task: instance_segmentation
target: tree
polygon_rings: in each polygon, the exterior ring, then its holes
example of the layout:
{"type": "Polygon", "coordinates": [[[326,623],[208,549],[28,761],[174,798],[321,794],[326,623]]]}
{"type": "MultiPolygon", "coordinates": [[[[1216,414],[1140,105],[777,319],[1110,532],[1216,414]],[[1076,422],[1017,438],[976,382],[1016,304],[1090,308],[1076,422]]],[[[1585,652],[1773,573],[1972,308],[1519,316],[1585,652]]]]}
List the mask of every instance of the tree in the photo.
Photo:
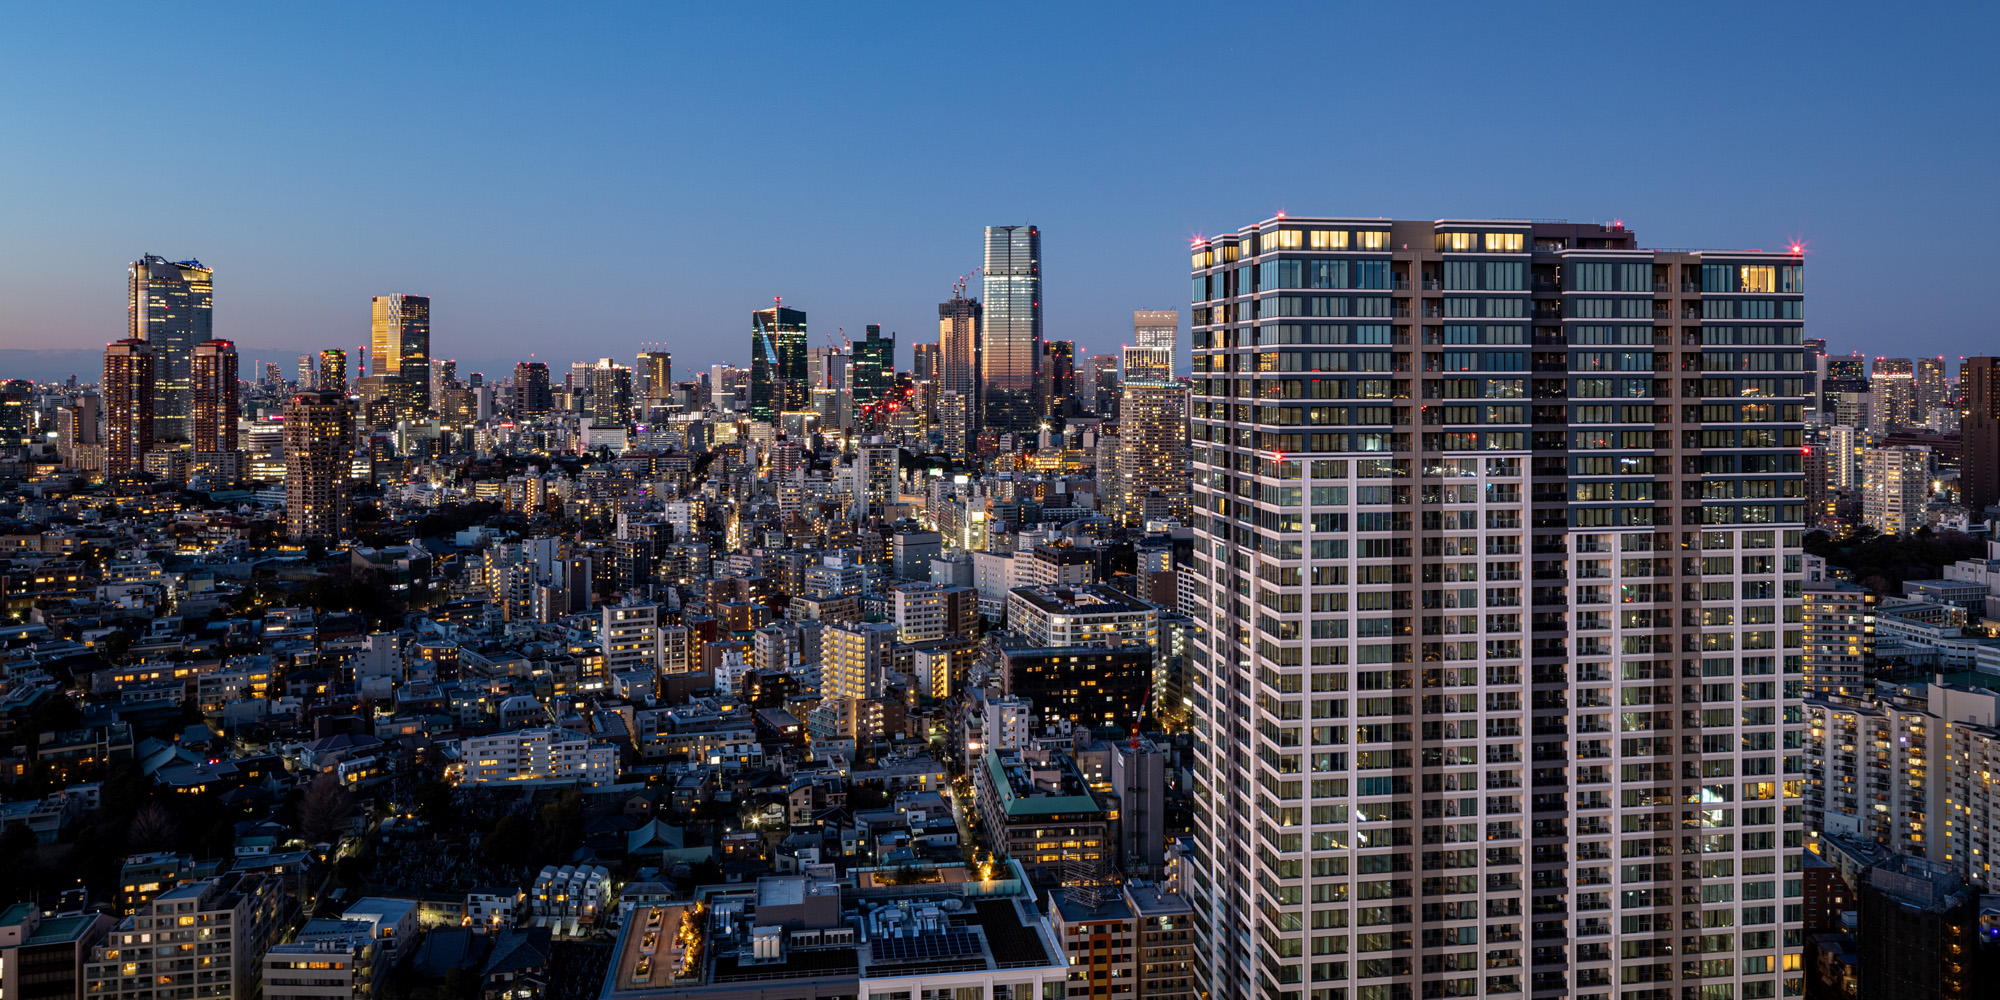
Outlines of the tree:
{"type": "Polygon", "coordinates": [[[352,815],[353,805],[350,796],[333,771],[323,772],[308,786],[298,807],[299,827],[309,843],[332,843],[338,838],[352,815]]]}
{"type": "Polygon", "coordinates": [[[134,814],[127,832],[127,844],[134,853],[145,853],[158,850],[170,850],[177,845],[179,837],[179,825],[177,820],[165,806],[158,802],[147,802],[134,814]]]}
{"type": "Polygon", "coordinates": [[[497,864],[510,865],[526,864],[535,845],[535,830],[523,817],[511,814],[500,818],[482,842],[482,850],[489,860],[497,864]]]}

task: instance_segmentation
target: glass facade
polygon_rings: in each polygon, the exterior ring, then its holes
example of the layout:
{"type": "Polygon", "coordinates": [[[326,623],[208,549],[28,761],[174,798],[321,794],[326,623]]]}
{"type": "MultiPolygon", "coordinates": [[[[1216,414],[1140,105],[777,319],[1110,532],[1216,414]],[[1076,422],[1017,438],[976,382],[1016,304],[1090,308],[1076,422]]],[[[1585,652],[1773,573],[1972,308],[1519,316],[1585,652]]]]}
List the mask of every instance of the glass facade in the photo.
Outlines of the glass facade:
{"type": "Polygon", "coordinates": [[[986,227],[983,274],[984,313],[980,349],[983,425],[999,432],[1030,433],[1038,427],[1043,408],[1040,401],[1043,327],[1039,229],[1031,225],[986,227]]]}
{"type": "Polygon", "coordinates": [[[174,263],[158,256],[148,255],[128,266],[128,337],[150,343],[155,367],[153,391],[154,439],[163,444],[189,442],[192,433],[191,420],[193,403],[192,362],[195,346],[212,339],[212,270],[193,259],[174,263]]]}
{"type": "Polygon", "coordinates": [[[887,395],[894,383],[894,360],[895,344],[894,333],[883,337],[880,325],[870,324],[866,326],[864,340],[853,343],[853,397],[856,404],[865,406],[877,402],[887,395]]]}
{"type": "Polygon", "coordinates": [[[809,406],[807,315],[804,311],[778,306],[753,312],[750,388],[750,416],[753,421],[776,422],[778,413],[807,410],[809,406]]]}
{"type": "Polygon", "coordinates": [[[401,412],[416,414],[427,413],[430,408],[430,300],[426,296],[390,295],[373,298],[372,335],[373,370],[369,374],[385,377],[401,412]]]}

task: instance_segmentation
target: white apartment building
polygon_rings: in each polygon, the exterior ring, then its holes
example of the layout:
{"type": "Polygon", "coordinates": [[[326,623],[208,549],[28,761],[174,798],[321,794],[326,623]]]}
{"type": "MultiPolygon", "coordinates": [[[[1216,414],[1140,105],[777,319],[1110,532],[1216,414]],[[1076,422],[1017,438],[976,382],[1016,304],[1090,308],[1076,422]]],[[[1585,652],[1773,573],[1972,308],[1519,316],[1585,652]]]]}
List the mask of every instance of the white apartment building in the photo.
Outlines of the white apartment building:
{"type": "Polygon", "coordinates": [[[568,919],[592,923],[614,904],[610,872],[601,866],[583,865],[546,866],[539,872],[527,894],[530,916],[545,921],[568,919]]]}
{"type": "Polygon", "coordinates": [[[661,671],[664,658],[658,605],[637,603],[603,607],[600,640],[605,658],[606,674],[614,674],[629,670],[661,671]]]}
{"type": "Polygon", "coordinates": [[[262,982],[265,1000],[348,1000],[371,995],[377,969],[377,952],[372,934],[366,925],[340,920],[315,919],[307,922],[295,941],[272,946],[262,959],[262,982]]]}
{"type": "Polygon", "coordinates": [[[1782,253],[1645,250],[1622,224],[1284,217],[1198,242],[1192,249],[1192,467],[1199,637],[1190,648],[1196,858],[1183,885],[1196,914],[1197,969],[1212,1000],[1481,996],[1629,1000],[1792,995],[1801,990],[1801,906],[1783,896],[1803,839],[1800,592],[1803,483],[1802,258],[1782,253]],[[1688,956],[1688,934],[1712,949],[1688,956]]]}
{"type": "Polygon", "coordinates": [[[1083,645],[1123,646],[1140,645],[1157,648],[1159,639],[1158,609],[1104,585],[1087,585],[1074,587],[1018,587],[1009,593],[1008,628],[1026,636],[1034,647],[1059,647],[1083,645]]]}
{"type": "Polygon", "coordinates": [[[1865,447],[1861,454],[1863,521],[1887,535],[1899,535],[1909,533],[1924,525],[1925,504],[1931,481],[1931,453],[1928,446],[1865,447]]]}
{"type": "Polygon", "coordinates": [[[608,784],[618,777],[618,750],[613,746],[593,741],[579,733],[556,727],[532,727],[464,739],[461,744],[461,783],[570,784],[608,784]]]}

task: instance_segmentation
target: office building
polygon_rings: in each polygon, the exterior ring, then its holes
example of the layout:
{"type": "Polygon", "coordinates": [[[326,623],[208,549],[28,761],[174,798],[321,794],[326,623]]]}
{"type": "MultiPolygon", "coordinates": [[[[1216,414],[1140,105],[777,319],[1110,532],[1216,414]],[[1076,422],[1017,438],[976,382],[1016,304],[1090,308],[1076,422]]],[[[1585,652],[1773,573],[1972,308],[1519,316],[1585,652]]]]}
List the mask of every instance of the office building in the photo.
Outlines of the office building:
{"type": "Polygon", "coordinates": [[[156,430],[155,406],[159,399],[156,387],[156,359],[152,345],[140,338],[129,338],[106,345],[103,380],[106,432],[105,473],[110,476],[142,470],[145,453],[152,451],[156,430]]]}
{"type": "Polygon", "coordinates": [[[1068,408],[1076,393],[1075,346],[1073,341],[1052,341],[1044,341],[1040,378],[1041,386],[1039,393],[1044,416],[1068,416],[1068,408]]]}
{"type": "Polygon", "coordinates": [[[148,253],[128,266],[128,339],[138,339],[151,345],[155,368],[152,407],[155,439],[164,444],[181,444],[189,441],[193,394],[191,368],[195,346],[212,338],[213,270],[192,259],[176,263],[148,253]]]}
{"type": "Polygon", "coordinates": [[[329,543],[347,534],[349,482],[355,434],[354,417],[345,397],[333,392],[318,390],[296,393],[286,413],[284,436],[288,535],[295,541],[316,538],[329,543]]]}
{"type": "Polygon", "coordinates": [[[226,340],[210,340],[196,345],[189,370],[193,393],[190,422],[192,450],[196,453],[238,451],[238,423],[240,416],[238,357],[233,342],[226,340]]]}
{"type": "Polygon", "coordinates": [[[546,364],[541,362],[520,362],[515,366],[513,383],[512,406],[517,416],[525,418],[547,416],[554,409],[553,392],[549,370],[546,364]]]}
{"type": "Polygon", "coordinates": [[[986,227],[983,278],[984,301],[979,333],[981,427],[1004,433],[1029,434],[1037,428],[1043,409],[1039,399],[1043,328],[1039,230],[1032,225],[986,227]]]}
{"type": "Polygon", "coordinates": [[[749,404],[749,415],[753,421],[776,423],[778,413],[807,410],[810,400],[807,366],[807,317],[804,311],[775,306],[753,312],[749,404]]]}
{"type": "Polygon", "coordinates": [[[1163,348],[1171,352],[1178,350],[1178,328],[1180,316],[1178,310],[1136,310],[1133,314],[1133,346],[1152,348],[1163,348]]]}
{"type": "Polygon", "coordinates": [[[1715,949],[1699,968],[1704,992],[1778,996],[1799,989],[1797,918],[1779,907],[1777,867],[1804,839],[1800,803],[1777,776],[1799,773],[1801,638],[1802,435],[1802,257],[1779,252],[1645,250],[1623,225],[1276,217],[1193,246],[1194,643],[1190,648],[1199,858],[1185,880],[1203,947],[1198,960],[1213,999],[1511,994],[1598,1000],[1678,996],[1688,928],[1712,928],[1715,949]],[[1668,706],[1692,684],[1721,704],[1668,706]],[[1682,793],[1682,774],[1706,775],[1695,803],[1682,793]]]}
{"type": "Polygon", "coordinates": [[[1114,421],[1117,417],[1120,359],[1118,355],[1106,354],[1091,356],[1090,375],[1094,388],[1092,392],[1086,393],[1086,397],[1092,399],[1093,413],[1114,421]]]}
{"type": "Polygon", "coordinates": [[[1005,631],[988,634],[984,660],[988,673],[1000,679],[1002,694],[1029,700],[1045,723],[1062,718],[1102,733],[1128,733],[1145,715],[1157,652],[1141,644],[1044,646],[1034,644],[1017,632],[1005,631]]]}
{"type": "Polygon", "coordinates": [[[919,343],[912,346],[913,360],[911,375],[915,381],[931,384],[934,391],[938,370],[938,345],[919,343]]]}
{"type": "Polygon", "coordinates": [[[1113,861],[1107,811],[1096,802],[1072,758],[1060,753],[1032,748],[1018,751],[989,750],[973,773],[979,818],[994,849],[1023,868],[1031,880],[1048,885],[1073,869],[1103,873],[1113,861]]]}
{"type": "Polygon", "coordinates": [[[285,893],[275,878],[263,875],[234,873],[180,884],[137,906],[95,946],[85,963],[82,996],[139,1000],[251,1000],[259,995],[263,956],[284,929],[285,893]]]}
{"type": "Polygon", "coordinates": [[[1886,535],[1899,535],[1913,532],[1924,525],[1925,505],[1932,473],[1932,456],[1928,445],[1881,446],[1861,448],[1859,468],[1864,522],[1886,535]]]}
{"type": "Polygon", "coordinates": [[[983,311],[980,300],[964,297],[962,284],[953,298],[939,304],[939,328],[937,385],[940,395],[951,391],[959,394],[970,415],[969,425],[978,423],[978,395],[982,377],[980,346],[983,311]]]}
{"type": "Polygon", "coordinates": [[[582,734],[558,727],[546,726],[515,729],[486,736],[468,737],[463,742],[460,784],[563,785],[599,785],[614,783],[618,776],[618,750],[612,745],[593,741],[582,734]]]}
{"type": "MultiPolygon", "coordinates": [[[[880,402],[888,396],[895,382],[894,354],[895,350],[894,334],[883,335],[879,324],[868,324],[865,329],[865,339],[852,343],[852,394],[855,405],[865,406],[880,402]]],[[[789,409],[806,409],[801,405],[789,409]]]]}
{"type": "Polygon", "coordinates": [[[371,375],[386,377],[400,414],[418,416],[428,413],[431,407],[430,391],[431,323],[429,297],[398,294],[372,298],[372,342],[374,365],[371,375]]]}
{"type": "Polygon", "coordinates": [[[1965,399],[1965,414],[1961,422],[1962,450],[1960,485],[1964,502],[1975,514],[2000,501],[2000,357],[1980,356],[1966,359],[1961,366],[1960,387],[1965,399]]]}
{"type": "Polygon", "coordinates": [[[672,356],[670,352],[657,350],[639,352],[635,365],[637,388],[643,399],[663,402],[672,399],[672,356]]]}

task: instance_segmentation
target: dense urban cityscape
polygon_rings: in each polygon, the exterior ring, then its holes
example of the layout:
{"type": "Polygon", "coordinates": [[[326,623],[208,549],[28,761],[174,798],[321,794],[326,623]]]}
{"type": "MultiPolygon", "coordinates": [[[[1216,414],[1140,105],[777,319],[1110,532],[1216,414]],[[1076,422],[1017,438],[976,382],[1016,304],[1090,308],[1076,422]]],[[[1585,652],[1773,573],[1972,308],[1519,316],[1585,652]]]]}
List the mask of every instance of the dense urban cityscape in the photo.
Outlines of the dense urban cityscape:
{"type": "Polygon", "coordinates": [[[1965,996],[1996,953],[1991,773],[2000,756],[2000,545],[2000,358],[1865,358],[1805,337],[1803,250],[1650,251],[1624,223],[1274,217],[1192,244],[1190,308],[1141,309],[1115,355],[1043,337],[1041,230],[986,227],[977,297],[960,277],[901,371],[894,330],[814,341],[802,303],[749,310],[742,365],[676,373],[670,351],[461,373],[421,294],[375,296],[369,343],[244,365],[213,319],[229,310],[228,271],[147,254],[126,266],[127,336],[105,346],[100,379],[2,385],[6,785],[0,994],[55,998],[910,998],[1211,998],[1965,996]]]}

